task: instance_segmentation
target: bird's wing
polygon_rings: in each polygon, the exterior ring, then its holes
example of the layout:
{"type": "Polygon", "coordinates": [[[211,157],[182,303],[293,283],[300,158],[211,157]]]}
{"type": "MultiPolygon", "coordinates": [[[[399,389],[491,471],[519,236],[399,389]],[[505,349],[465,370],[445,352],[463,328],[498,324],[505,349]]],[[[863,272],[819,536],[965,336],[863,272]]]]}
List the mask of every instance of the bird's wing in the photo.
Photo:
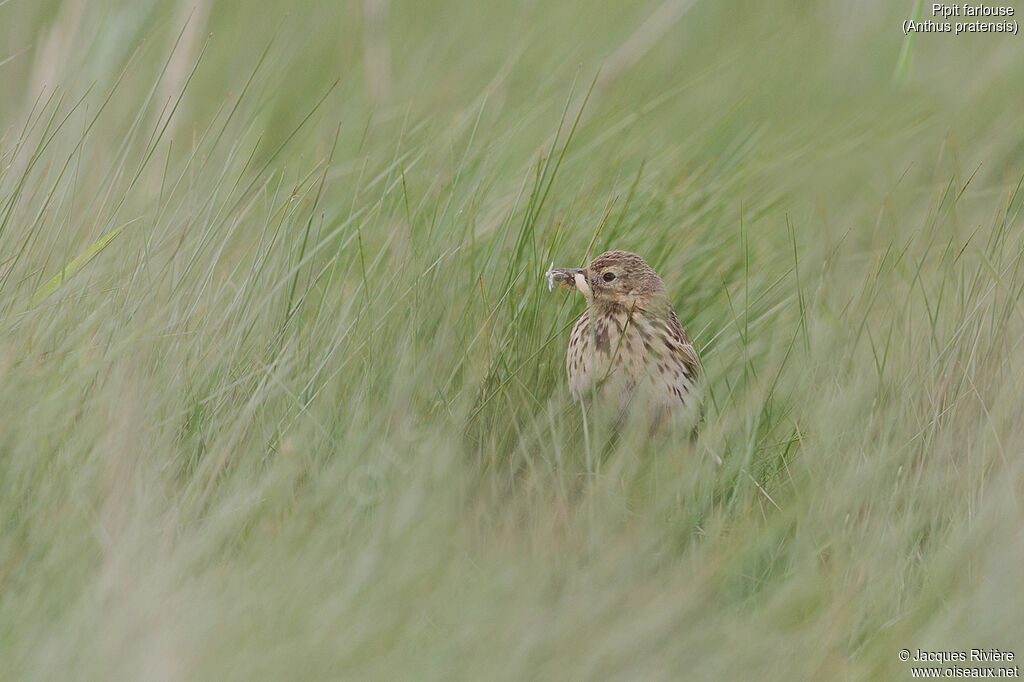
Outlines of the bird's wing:
{"type": "Polygon", "coordinates": [[[683,367],[691,380],[695,381],[700,373],[700,364],[698,356],[690,340],[683,329],[674,309],[670,309],[666,323],[670,338],[674,340],[678,346],[678,354],[683,367]]]}
{"type": "Polygon", "coordinates": [[[700,402],[698,381],[700,366],[696,351],[683,330],[675,313],[670,309],[667,314],[654,318],[649,318],[651,332],[645,336],[645,345],[648,351],[649,380],[653,383],[653,395],[666,406],[680,403],[687,408],[697,408],[700,402]]]}

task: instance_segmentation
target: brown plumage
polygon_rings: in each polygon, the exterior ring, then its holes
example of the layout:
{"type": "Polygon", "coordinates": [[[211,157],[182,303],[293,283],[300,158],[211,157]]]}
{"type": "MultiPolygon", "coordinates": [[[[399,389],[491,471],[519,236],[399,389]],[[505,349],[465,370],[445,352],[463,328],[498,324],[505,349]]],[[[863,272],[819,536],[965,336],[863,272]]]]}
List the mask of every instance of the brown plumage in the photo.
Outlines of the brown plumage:
{"type": "Polygon", "coordinates": [[[700,364],[696,351],[684,331],[668,297],[661,277],[637,254],[615,250],[598,255],[585,269],[553,269],[548,272],[549,283],[560,282],[577,288],[586,297],[587,307],[573,327],[567,355],[567,369],[570,393],[575,401],[593,395],[616,401],[620,410],[638,401],[659,421],[668,416],[682,416],[688,421],[696,422],[700,414],[699,378],[700,364]]]}

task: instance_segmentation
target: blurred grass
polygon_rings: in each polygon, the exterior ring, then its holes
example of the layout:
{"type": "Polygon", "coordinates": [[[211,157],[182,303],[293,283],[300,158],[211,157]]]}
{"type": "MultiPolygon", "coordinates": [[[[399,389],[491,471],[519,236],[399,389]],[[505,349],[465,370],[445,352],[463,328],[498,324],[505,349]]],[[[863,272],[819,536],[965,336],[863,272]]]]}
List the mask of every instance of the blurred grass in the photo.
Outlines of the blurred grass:
{"type": "Polygon", "coordinates": [[[740,2],[497,3],[117,2],[8,0],[0,12],[0,679],[907,679],[898,649],[1014,648],[1021,640],[1021,524],[1022,245],[1021,43],[1012,36],[921,36],[905,54],[899,24],[912,5],[789,2],[756,8],[740,2]],[[569,403],[562,365],[569,327],[583,303],[543,285],[547,264],[581,265],[589,245],[642,252],[666,279],[680,317],[701,350],[708,377],[708,420],[699,440],[613,433],[569,403]]]}

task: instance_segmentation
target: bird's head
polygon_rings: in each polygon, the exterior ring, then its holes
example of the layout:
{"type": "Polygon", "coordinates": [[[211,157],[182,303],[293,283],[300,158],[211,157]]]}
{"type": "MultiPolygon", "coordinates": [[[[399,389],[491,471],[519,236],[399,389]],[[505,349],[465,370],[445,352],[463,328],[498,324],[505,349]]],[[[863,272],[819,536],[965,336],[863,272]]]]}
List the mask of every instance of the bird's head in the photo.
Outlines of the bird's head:
{"type": "Polygon", "coordinates": [[[661,278],[638,254],[616,250],[603,253],[595,258],[584,268],[554,268],[547,272],[549,283],[559,282],[576,288],[586,297],[588,304],[601,306],[646,307],[654,300],[665,296],[665,286],[661,278]]]}

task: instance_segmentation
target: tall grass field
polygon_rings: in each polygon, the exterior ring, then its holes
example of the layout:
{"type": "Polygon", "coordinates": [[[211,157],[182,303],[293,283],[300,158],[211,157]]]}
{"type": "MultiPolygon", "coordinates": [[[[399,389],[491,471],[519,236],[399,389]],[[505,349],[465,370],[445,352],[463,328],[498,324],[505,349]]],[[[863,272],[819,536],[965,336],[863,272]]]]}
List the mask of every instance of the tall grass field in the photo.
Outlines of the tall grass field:
{"type": "Polygon", "coordinates": [[[931,3],[702,0],[356,0],[0,0],[0,680],[905,680],[916,674],[906,652],[1012,652],[1014,661],[930,665],[1016,667],[1024,651],[1024,38],[1010,33],[903,33],[905,19],[930,20],[931,3]],[[577,292],[546,287],[548,265],[575,267],[609,248],[641,253],[660,274],[705,369],[705,418],[696,438],[613,421],[570,400],[564,366],[571,326],[586,304],[577,292]]]}

